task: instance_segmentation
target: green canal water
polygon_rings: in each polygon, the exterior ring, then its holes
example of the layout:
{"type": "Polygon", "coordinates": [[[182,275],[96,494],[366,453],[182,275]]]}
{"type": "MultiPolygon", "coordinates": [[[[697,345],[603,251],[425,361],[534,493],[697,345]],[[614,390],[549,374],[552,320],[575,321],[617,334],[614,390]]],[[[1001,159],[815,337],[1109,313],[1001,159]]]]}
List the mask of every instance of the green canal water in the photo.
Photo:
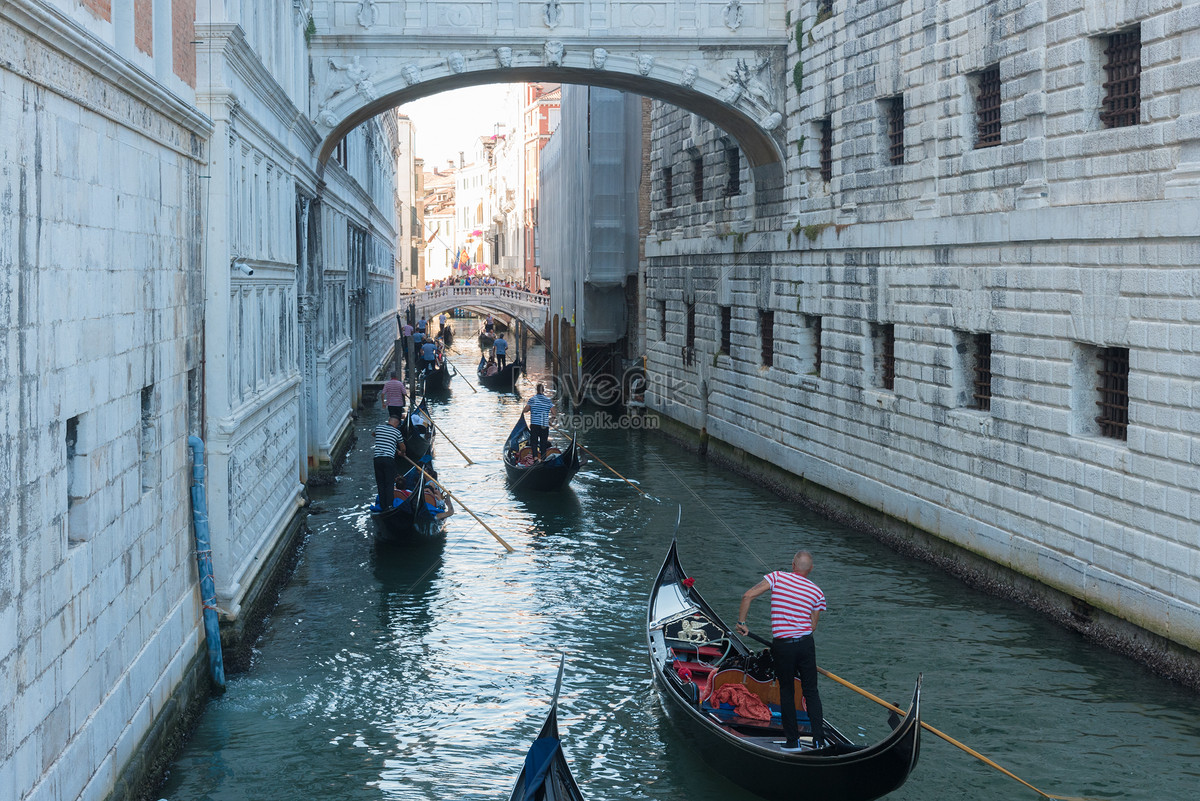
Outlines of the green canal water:
{"type": "MultiPolygon", "coordinates": [[[[230,680],[227,694],[211,703],[158,795],[171,801],[505,799],[546,711],[560,652],[567,658],[560,713],[564,750],[588,799],[673,799],[731,801],[756,798],[720,777],[693,755],[665,717],[649,678],[644,632],[647,593],[669,544],[681,504],[680,556],[704,596],[731,622],[742,592],[803,547],[815,553],[814,578],[829,598],[816,640],[820,664],[834,673],[906,708],[917,674],[923,674],[925,720],[1049,793],[1110,799],[1192,800],[1200,796],[1200,699],[1016,606],[976,592],[932,568],[897,555],[861,533],[831,523],[703,461],[653,432],[593,429],[580,441],[621,473],[638,481],[654,500],[643,498],[597,463],[589,463],[565,494],[524,497],[507,488],[498,450],[533,387],[523,379],[519,396],[472,390],[455,378],[452,397],[432,408],[436,421],[476,463],[470,466],[443,440],[436,445],[436,464],[444,482],[516,550],[511,555],[463,511],[451,518],[443,546],[377,553],[366,508],[374,491],[369,435],[381,414],[369,410],[358,419],[358,440],[336,485],[312,493],[316,509],[298,567],[259,641],[252,669],[230,680]]],[[[905,786],[889,797],[898,801],[1038,799],[1039,795],[927,733],[919,763],[905,786]]],[[[826,716],[845,733],[868,744],[886,733],[886,710],[822,678],[826,716]]],[[[452,360],[473,384],[478,350],[470,339],[458,345],[452,360]]],[[[751,629],[767,632],[768,599],[752,606],[751,629]]]]}

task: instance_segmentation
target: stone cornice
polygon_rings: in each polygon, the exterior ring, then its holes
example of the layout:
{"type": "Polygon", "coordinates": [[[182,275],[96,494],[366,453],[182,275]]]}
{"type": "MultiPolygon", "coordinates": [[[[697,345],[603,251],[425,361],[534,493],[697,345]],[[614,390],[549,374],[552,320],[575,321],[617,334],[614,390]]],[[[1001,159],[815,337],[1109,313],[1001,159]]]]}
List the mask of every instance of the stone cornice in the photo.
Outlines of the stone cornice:
{"type": "MultiPolygon", "coordinates": [[[[168,121],[207,140],[213,128],[212,120],[189,102],[177,96],[154,78],[124,59],[110,47],[57,10],[34,0],[0,0],[0,18],[7,19],[34,38],[93,75],[102,79],[122,93],[147,105],[168,121]]],[[[198,156],[187,147],[163,141],[147,128],[145,119],[128,119],[72,88],[54,83],[54,70],[27,70],[29,64],[16,61],[9,55],[5,63],[6,68],[124,126],[152,136],[164,146],[192,158],[198,156]]]]}

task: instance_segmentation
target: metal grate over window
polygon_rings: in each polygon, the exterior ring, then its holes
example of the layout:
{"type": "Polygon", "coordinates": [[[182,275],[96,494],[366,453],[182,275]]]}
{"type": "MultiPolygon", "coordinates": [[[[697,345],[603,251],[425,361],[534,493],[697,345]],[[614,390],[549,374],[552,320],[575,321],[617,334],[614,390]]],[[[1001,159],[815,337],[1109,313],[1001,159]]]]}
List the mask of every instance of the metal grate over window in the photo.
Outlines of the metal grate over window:
{"type": "Polygon", "coordinates": [[[1140,27],[1110,36],[1104,52],[1107,59],[1105,65],[1106,79],[1103,85],[1105,92],[1100,118],[1106,127],[1111,128],[1137,125],[1140,121],[1140,94],[1141,48],[1140,27]]]}
{"type": "Polygon", "coordinates": [[[904,163],[905,150],[904,145],[904,113],[903,96],[897,96],[886,101],[886,116],[889,160],[892,165],[899,165],[904,163]]]}
{"type": "Polygon", "coordinates": [[[765,310],[761,310],[759,314],[762,364],[765,366],[773,366],[774,341],[774,311],[765,310]]]}
{"type": "Polygon", "coordinates": [[[991,338],[989,333],[974,334],[973,399],[973,407],[979,410],[986,411],[990,410],[992,378],[991,363],[991,338]]]}
{"type": "Polygon", "coordinates": [[[665,341],[667,333],[666,305],[665,301],[658,301],[659,321],[659,337],[660,341],[665,341]]]}
{"type": "Polygon", "coordinates": [[[731,336],[732,308],[729,306],[720,306],[720,352],[727,354],[731,352],[731,336]]]}
{"type": "Polygon", "coordinates": [[[820,122],[820,151],[819,155],[821,179],[825,182],[829,182],[832,178],[832,166],[833,162],[832,151],[832,125],[830,119],[826,119],[820,122]]]}
{"type": "Polygon", "coordinates": [[[698,203],[703,201],[703,185],[704,179],[703,160],[701,156],[697,155],[692,158],[692,171],[693,193],[694,200],[698,203]]]}
{"type": "Polygon", "coordinates": [[[1001,91],[999,66],[996,65],[985,70],[979,74],[976,110],[977,128],[976,149],[995,146],[1001,144],[1001,91]]]}
{"type": "Polygon", "coordinates": [[[730,144],[725,147],[725,157],[727,169],[727,173],[726,184],[724,192],[726,196],[735,196],[740,194],[740,152],[737,146],[733,144],[730,144]]]}
{"type": "Polygon", "coordinates": [[[895,333],[893,324],[881,324],[878,328],[880,363],[879,361],[880,381],[882,387],[889,390],[894,390],[895,368],[895,333]]]}
{"type": "Polygon", "coordinates": [[[693,364],[695,351],[695,322],[696,312],[695,303],[688,303],[686,307],[686,322],[684,352],[684,364],[690,366],[693,364]]]}
{"type": "Polygon", "coordinates": [[[1099,350],[1099,368],[1097,372],[1099,379],[1097,404],[1100,414],[1095,418],[1102,436],[1123,440],[1127,440],[1128,407],[1129,348],[1110,347],[1099,350]]]}
{"type": "Polygon", "coordinates": [[[667,208],[673,207],[674,203],[672,173],[672,167],[666,166],[662,168],[662,175],[664,194],[664,203],[667,208]]]}

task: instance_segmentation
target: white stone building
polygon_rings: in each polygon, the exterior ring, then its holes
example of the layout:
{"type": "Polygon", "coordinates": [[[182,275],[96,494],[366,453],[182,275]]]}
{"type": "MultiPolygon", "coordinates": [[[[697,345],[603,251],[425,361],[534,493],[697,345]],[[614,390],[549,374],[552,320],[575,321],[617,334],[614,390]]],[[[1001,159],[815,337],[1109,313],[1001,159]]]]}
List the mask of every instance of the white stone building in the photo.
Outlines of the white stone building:
{"type": "Polygon", "coordinates": [[[653,230],[646,244],[648,404],[721,455],[791,483],[827,509],[875,528],[894,541],[951,559],[1049,606],[1067,624],[1099,637],[1105,633],[1179,677],[1200,663],[1200,380],[1195,369],[1200,315],[1200,111],[1196,5],[1074,0],[1051,5],[876,0],[862,3],[792,3],[787,102],[787,211],[781,216],[756,214],[753,179],[736,144],[706,121],[659,104],[655,116],[653,230]]]}
{"type": "Polygon", "coordinates": [[[491,136],[478,138],[469,161],[465,157],[455,176],[455,196],[457,247],[465,247],[471,264],[491,265],[493,261],[493,247],[487,236],[492,217],[491,201],[492,195],[490,190],[492,170],[491,154],[495,144],[491,136]]]}
{"type": "Polygon", "coordinates": [[[191,510],[189,434],[206,440],[212,554],[230,669],[246,654],[238,631],[300,526],[301,483],[345,446],[362,379],[374,373],[394,338],[395,120],[384,115],[355,130],[322,172],[313,154],[320,140],[309,121],[306,38],[310,2],[46,0],[0,0],[0,416],[0,560],[0,673],[6,676],[0,701],[0,795],[36,801],[135,795],[162,733],[208,686],[191,510]]]}

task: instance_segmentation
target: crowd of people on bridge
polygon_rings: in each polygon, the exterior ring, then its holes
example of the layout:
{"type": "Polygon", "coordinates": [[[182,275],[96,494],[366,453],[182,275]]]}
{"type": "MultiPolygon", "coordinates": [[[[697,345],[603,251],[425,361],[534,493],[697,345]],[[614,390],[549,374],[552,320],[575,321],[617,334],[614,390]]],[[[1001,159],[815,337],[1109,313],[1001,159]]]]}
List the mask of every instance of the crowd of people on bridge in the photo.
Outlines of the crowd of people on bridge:
{"type": "Polygon", "coordinates": [[[531,289],[527,282],[506,281],[490,276],[459,276],[427,281],[424,288],[428,290],[453,286],[492,286],[530,292],[541,295],[549,295],[548,291],[541,289],[531,289]]]}

